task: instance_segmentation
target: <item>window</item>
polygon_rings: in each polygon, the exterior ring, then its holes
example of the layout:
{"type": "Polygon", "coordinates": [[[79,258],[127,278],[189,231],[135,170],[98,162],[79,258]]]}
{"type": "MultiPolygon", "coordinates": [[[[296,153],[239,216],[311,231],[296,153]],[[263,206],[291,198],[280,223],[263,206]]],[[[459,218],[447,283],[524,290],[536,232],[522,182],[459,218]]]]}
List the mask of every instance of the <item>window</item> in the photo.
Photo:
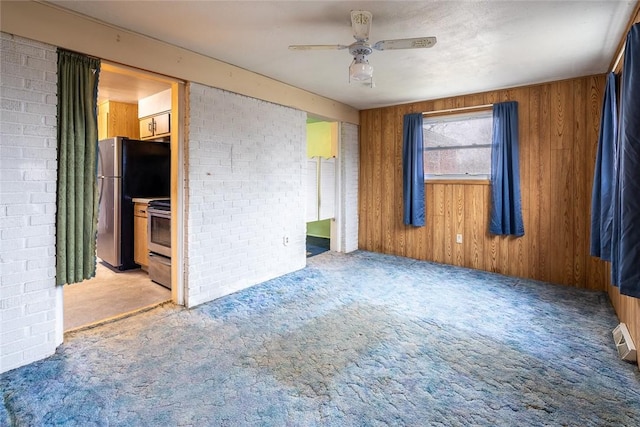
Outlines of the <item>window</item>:
{"type": "Polygon", "coordinates": [[[492,110],[484,110],[479,112],[447,115],[431,117],[425,116],[423,121],[424,157],[424,163],[425,179],[489,179],[491,172],[492,110]]]}

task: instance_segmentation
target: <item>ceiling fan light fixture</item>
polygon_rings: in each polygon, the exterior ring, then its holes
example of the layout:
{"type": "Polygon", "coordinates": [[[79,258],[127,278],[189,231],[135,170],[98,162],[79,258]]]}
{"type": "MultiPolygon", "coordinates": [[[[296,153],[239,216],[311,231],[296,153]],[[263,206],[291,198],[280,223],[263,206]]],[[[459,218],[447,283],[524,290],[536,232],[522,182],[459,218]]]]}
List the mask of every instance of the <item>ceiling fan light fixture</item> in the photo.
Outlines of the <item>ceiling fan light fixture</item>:
{"type": "Polygon", "coordinates": [[[373,88],[373,68],[366,59],[368,55],[372,54],[374,50],[382,51],[389,50],[409,49],[428,48],[433,47],[437,41],[435,36],[423,37],[381,40],[373,44],[369,44],[369,34],[371,29],[372,17],[372,13],[368,11],[356,10],[351,10],[351,20],[353,35],[355,41],[349,45],[290,45],[289,50],[348,50],[349,54],[353,57],[353,61],[349,67],[349,81],[366,82],[368,81],[368,85],[373,88]]]}
{"type": "Polygon", "coordinates": [[[373,68],[366,59],[357,59],[349,66],[349,74],[351,80],[360,81],[364,81],[372,79],[373,73],[373,68]]]}

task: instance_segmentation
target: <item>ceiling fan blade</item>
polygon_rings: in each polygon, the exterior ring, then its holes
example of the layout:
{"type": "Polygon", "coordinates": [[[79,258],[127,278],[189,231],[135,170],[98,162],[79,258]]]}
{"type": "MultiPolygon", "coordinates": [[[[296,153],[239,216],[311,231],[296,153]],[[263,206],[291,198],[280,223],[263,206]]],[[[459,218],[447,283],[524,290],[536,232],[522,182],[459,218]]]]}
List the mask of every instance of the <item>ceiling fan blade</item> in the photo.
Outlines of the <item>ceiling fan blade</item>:
{"type": "Polygon", "coordinates": [[[366,41],[369,39],[369,35],[372,21],[372,16],[371,12],[359,10],[351,10],[351,18],[353,33],[354,38],[358,41],[366,41]]]}
{"type": "Polygon", "coordinates": [[[435,45],[437,41],[436,37],[421,37],[417,38],[412,38],[389,40],[385,40],[379,41],[373,45],[373,48],[377,50],[409,49],[422,48],[429,48],[435,45]]]}
{"type": "Polygon", "coordinates": [[[289,48],[291,50],[341,50],[346,49],[349,47],[345,45],[290,45],[289,48]]]}

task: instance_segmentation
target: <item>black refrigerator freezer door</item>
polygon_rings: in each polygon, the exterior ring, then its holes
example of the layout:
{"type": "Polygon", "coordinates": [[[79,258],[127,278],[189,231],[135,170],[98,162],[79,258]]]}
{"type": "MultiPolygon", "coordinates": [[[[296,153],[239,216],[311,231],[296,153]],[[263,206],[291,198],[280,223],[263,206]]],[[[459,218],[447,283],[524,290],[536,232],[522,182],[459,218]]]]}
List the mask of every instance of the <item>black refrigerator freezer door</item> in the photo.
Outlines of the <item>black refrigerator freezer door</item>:
{"type": "Polygon", "coordinates": [[[169,143],[132,140],[124,139],[122,149],[122,162],[123,192],[126,197],[168,197],[170,193],[170,169],[171,163],[170,148],[169,143]]]}
{"type": "Polygon", "coordinates": [[[128,269],[137,267],[134,261],[134,231],[133,227],[134,219],[134,204],[132,199],[138,197],[156,197],[161,198],[168,197],[170,193],[171,167],[170,145],[167,143],[122,139],[122,191],[120,217],[121,255],[122,264],[121,269],[128,269]]]}

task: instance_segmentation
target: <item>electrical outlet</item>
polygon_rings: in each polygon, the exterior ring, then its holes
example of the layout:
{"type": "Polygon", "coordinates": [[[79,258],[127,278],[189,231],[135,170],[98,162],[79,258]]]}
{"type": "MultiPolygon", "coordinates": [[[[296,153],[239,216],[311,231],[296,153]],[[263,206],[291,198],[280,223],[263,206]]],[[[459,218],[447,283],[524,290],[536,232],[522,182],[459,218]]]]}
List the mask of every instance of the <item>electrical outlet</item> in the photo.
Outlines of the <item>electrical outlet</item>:
{"type": "Polygon", "coordinates": [[[463,241],[462,234],[457,234],[456,237],[456,243],[461,244],[463,241]]]}
{"type": "Polygon", "coordinates": [[[288,236],[284,236],[283,239],[283,245],[286,246],[289,244],[289,238],[288,236]]]}

